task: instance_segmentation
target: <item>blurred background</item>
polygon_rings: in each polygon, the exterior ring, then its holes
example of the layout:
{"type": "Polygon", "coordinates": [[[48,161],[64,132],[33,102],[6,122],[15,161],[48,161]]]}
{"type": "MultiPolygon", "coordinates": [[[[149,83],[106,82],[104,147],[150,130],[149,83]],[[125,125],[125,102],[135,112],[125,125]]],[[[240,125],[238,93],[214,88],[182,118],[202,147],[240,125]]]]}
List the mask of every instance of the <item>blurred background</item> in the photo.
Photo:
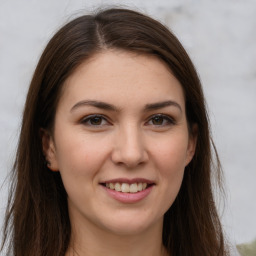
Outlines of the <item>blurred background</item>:
{"type": "Polygon", "coordinates": [[[252,242],[256,237],[256,145],[256,0],[146,0],[121,1],[79,0],[46,0],[42,1],[30,0],[0,0],[0,227],[2,226],[4,211],[6,204],[8,183],[2,185],[10,170],[14,159],[24,102],[29,83],[40,55],[49,39],[63,23],[79,15],[95,10],[95,8],[115,5],[132,8],[150,15],[167,25],[178,37],[190,55],[200,75],[207,100],[214,138],[224,170],[226,186],[226,198],[225,205],[221,204],[220,213],[226,234],[232,243],[238,244],[252,242]]]}

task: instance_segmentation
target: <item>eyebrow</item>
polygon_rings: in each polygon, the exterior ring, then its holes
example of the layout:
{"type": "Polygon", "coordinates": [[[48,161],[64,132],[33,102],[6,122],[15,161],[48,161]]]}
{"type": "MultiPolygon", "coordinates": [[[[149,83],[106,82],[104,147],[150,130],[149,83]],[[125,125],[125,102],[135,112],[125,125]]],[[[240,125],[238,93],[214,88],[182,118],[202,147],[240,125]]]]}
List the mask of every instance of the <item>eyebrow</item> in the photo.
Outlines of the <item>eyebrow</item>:
{"type": "Polygon", "coordinates": [[[177,102],[170,100],[169,101],[157,102],[158,103],[147,104],[144,109],[146,111],[155,110],[170,106],[172,106],[177,107],[182,113],[182,109],[181,107],[177,102]]]}
{"type": "MultiPolygon", "coordinates": [[[[117,112],[121,110],[120,109],[111,104],[104,102],[92,100],[83,100],[85,101],[80,101],[73,106],[70,111],[71,112],[80,107],[85,106],[92,106],[101,109],[113,111],[117,112]]],[[[156,110],[170,106],[172,106],[177,107],[182,113],[182,109],[181,107],[177,102],[170,100],[167,101],[159,102],[154,103],[146,104],[144,108],[144,111],[149,111],[156,110]]]]}
{"type": "Polygon", "coordinates": [[[85,101],[81,101],[77,103],[72,107],[70,111],[72,112],[73,111],[79,107],[84,106],[91,106],[101,109],[109,110],[117,112],[119,110],[116,107],[108,103],[103,102],[99,101],[89,100],[83,100],[85,101]]]}

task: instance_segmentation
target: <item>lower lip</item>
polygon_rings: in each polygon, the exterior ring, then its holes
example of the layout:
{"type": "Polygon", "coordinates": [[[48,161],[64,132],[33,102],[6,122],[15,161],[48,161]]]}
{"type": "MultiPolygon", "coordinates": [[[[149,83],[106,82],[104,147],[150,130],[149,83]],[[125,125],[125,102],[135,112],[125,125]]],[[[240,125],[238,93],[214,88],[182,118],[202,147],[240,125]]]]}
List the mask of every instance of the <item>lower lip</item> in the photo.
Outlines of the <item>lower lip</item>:
{"type": "Polygon", "coordinates": [[[140,201],[147,197],[152,190],[153,189],[153,185],[144,190],[134,193],[125,193],[110,189],[106,187],[102,186],[108,194],[109,195],[113,198],[123,203],[135,203],[140,201]]]}

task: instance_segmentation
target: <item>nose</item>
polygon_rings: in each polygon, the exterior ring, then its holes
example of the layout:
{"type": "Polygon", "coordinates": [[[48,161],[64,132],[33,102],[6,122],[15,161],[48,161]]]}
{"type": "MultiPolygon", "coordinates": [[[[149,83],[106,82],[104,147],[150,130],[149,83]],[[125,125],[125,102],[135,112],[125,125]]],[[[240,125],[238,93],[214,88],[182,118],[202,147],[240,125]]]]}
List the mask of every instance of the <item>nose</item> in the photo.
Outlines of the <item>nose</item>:
{"type": "Polygon", "coordinates": [[[116,135],[115,137],[112,154],[112,161],[116,164],[125,166],[128,168],[134,168],[147,162],[148,160],[148,155],[143,137],[139,128],[134,125],[129,125],[131,126],[127,126],[118,130],[116,135]]]}

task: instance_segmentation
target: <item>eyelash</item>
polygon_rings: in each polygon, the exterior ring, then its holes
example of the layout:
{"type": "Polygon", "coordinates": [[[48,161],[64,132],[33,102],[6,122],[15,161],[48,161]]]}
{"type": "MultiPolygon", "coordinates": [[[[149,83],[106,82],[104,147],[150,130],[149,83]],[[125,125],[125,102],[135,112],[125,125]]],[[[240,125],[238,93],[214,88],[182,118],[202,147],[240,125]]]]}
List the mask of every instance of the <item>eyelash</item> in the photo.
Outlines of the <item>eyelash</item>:
{"type": "Polygon", "coordinates": [[[147,123],[148,123],[154,119],[155,118],[161,118],[165,124],[161,124],[157,125],[158,124],[151,124],[157,127],[161,127],[171,125],[175,125],[176,123],[174,119],[168,115],[162,114],[154,114],[156,115],[152,115],[148,120],[147,123]]]}
{"type": "MultiPolygon", "coordinates": [[[[162,127],[170,125],[175,125],[176,123],[174,119],[168,115],[162,114],[157,114],[150,116],[146,123],[147,127],[148,125],[152,125],[156,127],[162,127]],[[164,124],[148,124],[155,118],[161,118],[164,124]]],[[[100,127],[102,126],[111,124],[104,115],[95,114],[94,115],[90,115],[81,120],[81,122],[82,124],[94,127],[100,127]],[[98,118],[99,118],[100,124],[92,124],[92,120],[98,118]],[[102,124],[103,121],[107,123],[106,124],[102,124]]]]}
{"type": "Polygon", "coordinates": [[[103,120],[109,124],[109,121],[102,115],[96,114],[94,115],[90,115],[86,117],[83,119],[82,119],[81,123],[85,125],[97,127],[98,126],[102,126],[102,120],[103,120]],[[101,122],[100,124],[96,125],[91,123],[93,119],[97,119],[95,118],[100,118],[101,122]]]}

